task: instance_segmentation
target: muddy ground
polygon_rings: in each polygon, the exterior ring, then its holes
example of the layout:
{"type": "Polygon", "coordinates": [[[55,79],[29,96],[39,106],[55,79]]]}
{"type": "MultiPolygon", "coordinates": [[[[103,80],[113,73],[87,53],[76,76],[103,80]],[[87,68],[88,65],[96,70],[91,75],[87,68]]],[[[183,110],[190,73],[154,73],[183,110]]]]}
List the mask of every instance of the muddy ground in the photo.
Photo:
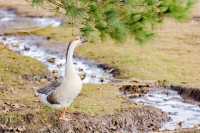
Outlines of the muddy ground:
{"type": "Polygon", "coordinates": [[[187,86],[179,85],[172,85],[167,88],[170,88],[177,91],[183,98],[192,100],[200,102],[200,89],[198,88],[191,87],[187,86]]]}
{"type": "MultiPolygon", "coordinates": [[[[34,133],[37,132],[53,132],[62,133],[66,132],[75,133],[91,133],[96,132],[113,133],[117,133],[122,132],[131,133],[144,132],[155,131],[159,129],[161,125],[162,122],[167,120],[167,115],[159,110],[151,107],[143,107],[141,108],[124,110],[112,115],[106,115],[99,117],[93,117],[79,112],[69,113],[67,117],[71,120],[65,121],[57,121],[56,124],[57,125],[44,127],[37,129],[26,128],[26,126],[21,126],[11,127],[4,125],[0,125],[0,131],[4,132],[9,131],[21,131],[34,133]]],[[[30,120],[27,120],[27,122],[34,123],[34,116],[29,115],[27,118],[30,117],[30,120]]],[[[55,119],[54,115],[50,117],[55,120],[55,119]]]]}

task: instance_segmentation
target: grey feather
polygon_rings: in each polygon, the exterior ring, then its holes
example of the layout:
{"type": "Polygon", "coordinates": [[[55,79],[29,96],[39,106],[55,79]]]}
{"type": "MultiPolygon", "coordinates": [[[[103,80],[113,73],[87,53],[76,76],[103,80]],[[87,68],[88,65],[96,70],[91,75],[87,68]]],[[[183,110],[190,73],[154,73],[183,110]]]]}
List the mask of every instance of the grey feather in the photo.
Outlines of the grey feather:
{"type": "Polygon", "coordinates": [[[39,93],[48,95],[54,91],[57,90],[55,89],[61,85],[61,82],[57,81],[53,81],[53,82],[46,86],[36,91],[39,93]]]}

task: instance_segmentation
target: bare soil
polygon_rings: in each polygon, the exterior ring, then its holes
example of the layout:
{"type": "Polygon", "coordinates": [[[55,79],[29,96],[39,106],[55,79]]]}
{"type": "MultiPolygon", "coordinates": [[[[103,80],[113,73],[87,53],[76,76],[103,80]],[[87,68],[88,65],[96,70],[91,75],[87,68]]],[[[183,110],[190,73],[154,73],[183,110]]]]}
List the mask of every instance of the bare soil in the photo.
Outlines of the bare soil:
{"type": "MultiPolygon", "coordinates": [[[[146,132],[155,131],[159,129],[162,123],[168,119],[167,115],[163,112],[158,109],[150,107],[143,107],[141,108],[124,110],[118,113],[111,115],[107,115],[99,117],[89,116],[85,114],[78,112],[67,114],[67,117],[70,119],[67,121],[57,121],[55,125],[56,126],[49,127],[45,127],[38,129],[26,129],[26,126],[19,126],[11,127],[4,125],[0,125],[0,132],[3,132],[20,131],[32,133],[39,132],[50,132],[63,133],[67,132],[74,133],[92,133],[96,132],[113,133],[117,133],[121,132],[125,133],[129,133],[146,132]]],[[[51,116],[53,120],[56,117],[52,116],[51,116]]],[[[28,116],[31,117],[35,117],[33,116],[28,116]]]]}
{"type": "Polygon", "coordinates": [[[199,88],[189,87],[191,86],[177,85],[172,85],[168,88],[175,90],[185,99],[190,102],[197,103],[197,101],[200,106],[200,90],[199,88]]]}

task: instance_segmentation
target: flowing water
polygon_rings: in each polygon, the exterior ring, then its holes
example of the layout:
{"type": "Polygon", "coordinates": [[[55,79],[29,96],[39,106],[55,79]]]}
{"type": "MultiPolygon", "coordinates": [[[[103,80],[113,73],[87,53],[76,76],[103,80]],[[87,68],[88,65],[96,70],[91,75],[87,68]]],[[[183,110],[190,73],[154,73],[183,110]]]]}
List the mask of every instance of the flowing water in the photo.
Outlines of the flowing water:
{"type": "MultiPolygon", "coordinates": [[[[176,129],[178,122],[180,126],[190,128],[196,125],[200,124],[200,107],[197,105],[191,104],[184,102],[183,98],[175,91],[163,89],[154,89],[142,97],[138,98],[130,99],[134,102],[140,103],[153,106],[159,108],[164,111],[169,113],[170,121],[164,124],[161,130],[167,129],[171,130],[176,129]]],[[[50,71],[58,71],[59,74],[63,76],[64,72],[64,66],[65,60],[64,53],[65,55],[66,46],[57,42],[49,40],[49,39],[44,37],[31,35],[25,36],[6,36],[2,35],[0,38],[0,42],[1,42],[10,49],[20,54],[34,58],[40,61],[46,65],[50,71]],[[56,44],[56,49],[54,48],[56,44]]],[[[11,10],[0,10],[0,24],[1,34],[14,30],[19,29],[24,29],[32,27],[36,27],[43,28],[49,26],[56,27],[62,25],[63,22],[61,20],[54,18],[42,18],[22,17],[16,15],[15,11],[11,10]]],[[[74,63],[78,72],[85,75],[85,79],[83,81],[86,83],[103,83],[110,82],[113,78],[112,74],[107,71],[100,68],[94,62],[82,59],[74,58],[74,63]]]]}
{"type": "Polygon", "coordinates": [[[50,18],[30,17],[17,16],[14,10],[0,10],[0,33],[2,34],[4,33],[11,32],[23,29],[38,28],[43,28],[49,26],[56,27],[62,25],[63,21],[59,19],[55,18],[50,18]]]}
{"type": "MultiPolygon", "coordinates": [[[[40,61],[46,65],[47,65],[50,71],[57,71],[62,77],[64,74],[65,53],[66,45],[57,43],[58,42],[51,42],[48,38],[37,36],[30,35],[26,36],[6,36],[2,35],[1,37],[0,35],[0,41],[10,49],[23,55],[32,57],[40,61]],[[55,47],[55,45],[57,50],[56,52],[55,47]]],[[[42,28],[50,26],[55,27],[62,25],[62,21],[58,19],[54,18],[41,18],[25,17],[17,16],[14,10],[0,10],[0,25],[1,33],[11,31],[13,30],[32,28],[32,27],[37,28],[42,28]]],[[[109,82],[112,78],[113,77],[110,73],[103,69],[98,67],[98,65],[97,65],[91,61],[88,61],[83,59],[75,58],[74,61],[77,70],[84,78],[83,82],[86,83],[104,83],[109,82]]]]}
{"type": "MultiPolygon", "coordinates": [[[[64,76],[65,53],[66,45],[62,44],[56,44],[56,42],[51,42],[47,39],[43,37],[35,36],[0,36],[0,41],[10,49],[16,52],[26,56],[29,56],[38,60],[47,65],[50,71],[56,71],[60,74],[58,75],[64,76]],[[57,51],[55,50],[55,45],[59,47],[56,47],[57,51]]],[[[85,59],[74,58],[74,64],[79,74],[85,77],[83,81],[85,83],[104,83],[108,82],[112,79],[113,75],[106,71],[101,68],[100,68],[94,63],[90,61],[84,60],[85,59]]]]}
{"type": "Polygon", "coordinates": [[[147,105],[153,106],[158,108],[165,112],[167,112],[170,118],[170,120],[166,123],[163,126],[161,130],[167,130],[165,129],[172,130],[173,130],[179,127],[186,128],[191,128],[196,125],[196,126],[200,124],[200,109],[199,105],[189,104],[191,103],[186,103],[184,100],[176,91],[167,89],[154,89],[146,94],[145,96],[137,98],[131,99],[133,102],[140,103],[147,105]]]}

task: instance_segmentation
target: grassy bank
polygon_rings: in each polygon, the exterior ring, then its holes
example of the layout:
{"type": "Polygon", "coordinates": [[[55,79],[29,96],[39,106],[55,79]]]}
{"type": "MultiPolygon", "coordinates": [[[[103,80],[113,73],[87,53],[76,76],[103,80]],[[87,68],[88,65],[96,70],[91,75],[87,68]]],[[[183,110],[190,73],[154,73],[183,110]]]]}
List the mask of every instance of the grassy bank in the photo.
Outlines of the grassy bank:
{"type": "Polygon", "coordinates": [[[15,87],[15,85],[19,85],[23,86],[24,82],[25,82],[25,78],[31,77],[32,78],[35,76],[42,76],[46,74],[47,72],[47,71],[44,65],[40,64],[39,61],[34,60],[28,57],[23,57],[17,54],[16,54],[9,50],[1,44],[0,45],[0,53],[1,51],[0,58],[1,58],[0,63],[0,81],[4,83],[5,86],[10,87],[15,87]]]}
{"type": "MultiPolygon", "coordinates": [[[[199,55],[200,49],[199,43],[200,43],[199,37],[200,35],[200,21],[197,19],[192,19],[182,23],[175,22],[172,20],[166,20],[164,24],[156,27],[157,31],[155,31],[156,35],[153,39],[144,44],[140,44],[136,43],[133,39],[129,39],[129,40],[122,44],[118,44],[112,41],[108,40],[104,42],[97,41],[95,37],[95,41],[86,45],[78,50],[77,54],[82,57],[92,59],[96,61],[96,62],[105,63],[119,69],[121,73],[118,78],[133,78],[153,80],[166,80],[173,83],[185,83],[189,85],[195,86],[199,86],[200,74],[200,60],[199,62],[200,54],[199,55]]],[[[51,37],[50,38],[64,43],[68,42],[73,39],[71,25],[66,24],[66,25],[61,27],[55,28],[48,28],[32,32],[27,33],[32,34],[51,37]]],[[[194,17],[198,18],[200,9],[200,2],[198,2],[195,7],[192,14],[194,17]]],[[[21,8],[21,11],[27,12],[28,11],[34,14],[38,10],[30,10],[21,8]]],[[[12,2],[10,5],[14,7],[19,6],[19,2],[12,2]]],[[[0,1],[0,5],[10,7],[4,4],[8,2],[0,1]]],[[[20,2],[21,4],[28,5],[24,2],[20,2]]],[[[75,32],[78,29],[74,29],[75,32]]]]}
{"type": "Polygon", "coordinates": [[[29,114],[33,114],[41,117],[37,117],[40,119],[43,115],[38,115],[39,112],[44,112],[43,107],[39,106],[39,104],[36,99],[34,95],[33,87],[35,87],[39,85],[39,84],[33,82],[32,79],[34,77],[42,77],[48,73],[48,72],[44,65],[33,59],[28,57],[24,57],[12,52],[6,48],[1,44],[0,45],[0,59],[1,57],[0,64],[0,122],[1,124],[12,125],[12,126],[17,125],[23,125],[25,122],[26,116],[29,114]]]}
{"type": "MultiPolygon", "coordinates": [[[[132,78],[158,80],[166,80],[170,82],[181,83],[185,83],[196,86],[199,86],[200,74],[200,59],[199,61],[200,56],[199,52],[200,52],[199,40],[200,32],[200,22],[190,20],[183,23],[179,23],[171,21],[166,21],[165,24],[157,28],[156,35],[154,39],[144,44],[139,44],[130,39],[123,44],[116,44],[115,42],[109,41],[101,42],[97,41],[92,43],[89,43],[78,50],[77,53],[79,56],[84,57],[95,60],[96,62],[105,63],[119,69],[121,74],[120,73],[119,78],[132,78]]],[[[58,40],[65,43],[72,39],[72,35],[69,31],[71,30],[69,26],[63,26],[65,27],[53,28],[48,28],[44,30],[33,32],[33,34],[52,37],[52,39],[58,40]]]]}
{"type": "MultiPolygon", "coordinates": [[[[149,41],[144,44],[139,44],[132,39],[131,38],[122,44],[117,43],[109,40],[109,39],[104,42],[102,42],[95,38],[95,41],[89,43],[78,50],[77,54],[82,57],[92,59],[100,63],[105,63],[120,70],[120,74],[118,78],[124,78],[122,79],[132,78],[156,80],[166,80],[173,83],[181,83],[187,84],[191,86],[199,86],[200,74],[200,53],[199,55],[200,49],[200,39],[199,41],[200,33],[200,21],[193,19],[189,20],[181,23],[170,20],[166,20],[163,24],[156,27],[155,36],[152,40],[149,41]]],[[[68,42],[73,39],[72,33],[72,29],[70,25],[67,24],[63,26],[56,28],[48,28],[36,31],[31,33],[32,34],[51,37],[50,38],[64,43],[68,42]]],[[[197,3],[196,8],[194,8],[193,15],[194,17],[198,17],[200,8],[199,7],[200,3],[197,3]]],[[[76,34],[77,29],[74,29],[76,34]]]]}
{"type": "MultiPolygon", "coordinates": [[[[43,77],[48,74],[46,67],[39,62],[31,58],[27,57],[21,56],[9,50],[2,45],[0,45],[0,59],[1,57],[0,64],[0,125],[4,124],[9,127],[23,126],[27,129],[31,129],[35,130],[43,128],[46,126],[54,126],[57,122],[57,117],[59,112],[47,107],[40,102],[38,97],[36,97],[33,88],[39,88],[48,83],[44,83],[40,78],[36,80],[32,77],[43,77]]],[[[118,86],[108,85],[85,85],[80,95],[69,109],[70,112],[81,112],[89,115],[96,116],[100,116],[106,114],[112,114],[121,110],[136,106],[129,104],[125,99],[121,97],[118,90],[118,86]]]]}

